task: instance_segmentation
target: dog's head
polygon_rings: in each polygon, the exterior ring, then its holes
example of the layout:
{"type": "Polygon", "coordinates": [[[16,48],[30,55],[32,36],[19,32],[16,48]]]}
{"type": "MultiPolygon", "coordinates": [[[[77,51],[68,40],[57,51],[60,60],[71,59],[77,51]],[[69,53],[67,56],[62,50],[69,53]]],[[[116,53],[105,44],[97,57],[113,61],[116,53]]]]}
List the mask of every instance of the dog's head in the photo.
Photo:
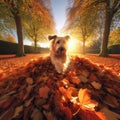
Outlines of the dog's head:
{"type": "Polygon", "coordinates": [[[68,35],[64,37],[59,37],[56,35],[52,36],[48,36],[48,39],[51,40],[52,40],[50,49],[53,53],[54,51],[54,55],[60,57],[64,56],[65,54],[66,56],[66,52],[68,48],[68,41],[70,37],[68,35]]]}

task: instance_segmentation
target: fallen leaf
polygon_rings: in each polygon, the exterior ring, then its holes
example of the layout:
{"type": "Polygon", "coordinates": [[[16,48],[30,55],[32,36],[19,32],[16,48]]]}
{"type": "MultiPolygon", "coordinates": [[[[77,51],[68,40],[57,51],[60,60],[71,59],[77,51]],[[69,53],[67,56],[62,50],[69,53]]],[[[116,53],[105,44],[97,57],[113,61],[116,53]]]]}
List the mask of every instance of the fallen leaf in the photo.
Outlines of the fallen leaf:
{"type": "Polygon", "coordinates": [[[48,111],[44,112],[45,116],[46,116],[47,120],[57,120],[55,116],[52,116],[54,115],[50,112],[46,112],[48,111]]]}
{"type": "Polygon", "coordinates": [[[30,98],[29,100],[25,101],[25,102],[24,106],[27,107],[29,106],[34,98],[35,97],[30,98]]]}
{"type": "Polygon", "coordinates": [[[81,81],[82,80],[78,79],[77,75],[76,77],[72,77],[71,82],[78,85],[81,81]]]}
{"type": "Polygon", "coordinates": [[[23,96],[23,100],[24,100],[29,97],[30,94],[34,86],[35,85],[28,85],[26,89],[26,92],[24,98],[23,96]]]}
{"type": "Polygon", "coordinates": [[[4,109],[8,108],[11,104],[12,103],[12,99],[10,98],[9,98],[3,103],[2,104],[2,108],[4,109]]]}
{"type": "Polygon", "coordinates": [[[65,115],[65,120],[72,120],[72,113],[69,107],[62,107],[62,109],[65,115]]]}
{"type": "Polygon", "coordinates": [[[14,114],[12,118],[13,118],[17,117],[20,113],[21,112],[23,111],[23,105],[19,106],[15,109],[15,110],[14,114]]]}
{"type": "Polygon", "coordinates": [[[87,83],[88,81],[88,79],[84,76],[79,76],[80,81],[84,83],[87,83]]]}
{"type": "Polygon", "coordinates": [[[99,90],[99,88],[100,90],[102,85],[99,83],[95,81],[94,81],[91,83],[94,88],[99,90]]]}
{"type": "Polygon", "coordinates": [[[26,77],[26,82],[30,85],[34,84],[33,83],[33,79],[29,77],[27,79],[26,77]]]}
{"type": "Polygon", "coordinates": [[[81,88],[78,93],[78,96],[80,104],[82,107],[87,109],[94,110],[94,108],[99,104],[95,101],[93,99],[92,101],[88,92],[88,89],[83,89],[81,88]]]}
{"type": "Polygon", "coordinates": [[[37,109],[34,109],[34,110],[31,116],[32,118],[32,120],[43,120],[43,116],[41,112],[37,109]]]}
{"type": "Polygon", "coordinates": [[[120,118],[120,114],[118,114],[114,112],[113,112],[108,109],[104,107],[104,108],[99,111],[102,112],[107,119],[108,120],[119,120],[120,118]]]}
{"type": "Polygon", "coordinates": [[[42,86],[44,87],[39,88],[39,96],[42,98],[48,98],[48,93],[49,95],[50,89],[46,86],[42,86]]]}

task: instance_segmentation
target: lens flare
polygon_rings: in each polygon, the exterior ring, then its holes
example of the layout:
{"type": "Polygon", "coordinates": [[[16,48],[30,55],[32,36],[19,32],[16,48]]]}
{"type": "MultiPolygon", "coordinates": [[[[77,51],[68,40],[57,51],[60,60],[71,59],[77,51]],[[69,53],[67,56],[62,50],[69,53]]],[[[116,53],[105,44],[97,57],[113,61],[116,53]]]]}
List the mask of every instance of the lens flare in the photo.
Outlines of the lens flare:
{"type": "Polygon", "coordinates": [[[81,44],[80,41],[76,40],[78,39],[71,38],[68,43],[68,54],[75,54],[80,52],[80,48],[81,44]]]}

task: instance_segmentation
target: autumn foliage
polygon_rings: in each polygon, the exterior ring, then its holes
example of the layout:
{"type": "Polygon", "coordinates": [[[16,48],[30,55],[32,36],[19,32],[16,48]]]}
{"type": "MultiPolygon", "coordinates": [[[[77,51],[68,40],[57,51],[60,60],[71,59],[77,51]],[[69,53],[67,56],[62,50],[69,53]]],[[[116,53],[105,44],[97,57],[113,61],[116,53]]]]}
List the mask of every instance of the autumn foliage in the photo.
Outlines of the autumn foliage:
{"type": "Polygon", "coordinates": [[[2,120],[11,119],[15,119],[19,120],[21,119],[26,120],[30,119],[35,120],[39,119],[44,120],[102,120],[111,120],[115,119],[120,118],[119,112],[120,110],[119,106],[120,104],[120,100],[119,96],[120,92],[119,85],[120,87],[119,77],[117,76],[109,70],[105,69],[103,66],[99,66],[95,64],[84,58],[76,57],[71,58],[71,61],[66,72],[64,74],[60,74],[56,72],[55,68],[52,64],[49,57],[40,57],[40,59],[34,60],[27,64],[25,68],[21,71],[13,74],[6,78],[0,81],[4,81],[4,83],[0,85],[0,115],[1,113],[0,119],[2,120]]]}

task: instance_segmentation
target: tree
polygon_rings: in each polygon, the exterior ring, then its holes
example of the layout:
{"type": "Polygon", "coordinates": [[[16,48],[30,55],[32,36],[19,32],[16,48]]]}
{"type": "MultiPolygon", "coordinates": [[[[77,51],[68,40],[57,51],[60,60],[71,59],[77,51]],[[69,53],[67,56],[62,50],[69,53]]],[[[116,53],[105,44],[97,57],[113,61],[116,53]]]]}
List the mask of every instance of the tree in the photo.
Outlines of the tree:
{"type": "Polygon", "coordinates": [[[109,46],[117,44],[120,44],[120,26],[119,28],[110,32],[109,41],[109,46]]]}
{"type": "Polygon", "coordinates": [[[18,1],[12,0],[4,0],[1,2],[0,3],[3,14],[1,13],[3,17],[3,21],[6,21],[4,20],[8,19],[10,20],[9,23],[11,20],[11,18],[14,20],[16,28],[18,40],[18,47],[17,56],[21,56],[25,55],[24,50],[23,40],[22,27],[21,16],[21,12],[23,5],[23,0],[16,0],[18,1]]]}
{"type": "Polygon", "coordinates": [[[74,34],[77,34],[77,38],[81,41],[82,41],[82,53],[85,54],[86,52],[85,48],[86,50],[86,42],[87,42],[91,39],[88,39],[92,36],[93,38],[93,31],[94,33],[93,29],[94,31],[93,26],[91,23],[91,20],[86,18],[88,16],[81,16],[77,21],[75,25],[72,29],[74,29],[71,31],[74,31],[74,34]]]}
{"type": "MultiPolygon", "coordinates": [[[[18,50],[17,54],[18,56],[22,56],[25,55],[24,52],[23,37],[23,19],[27,16],[27,10],[28,12],[31,7],[33,11],[34,13],[34,10],[38,8],[38,6],[35,6],[32,4],[31,3],[39,2],[39,13],[40,17],[47,23],[49,18],[51,21],[51,17],[50,19],[48,15],[48,19],[44,19],[47,15],[46,13],[46,8],[44,4],[47,3],[43,0],[38,0],[40,1],[36,0],[3,0],[1,1],[0,2],[0,18],[2,21],[3,29],[5,26],[6,21],[5,23],[6,19],[8,21],[6,22],[10,25],[12,24],[9,22],[13,20],[16,27],[17,34],[18,40],[18,50]]],[[[47,10],[48,13],[50,11],[48,10],[47,10]]],[[[48,1],[50,0],[46,0],[48,1]]],[[[47,7],[47,4],[46,5],[47,7]]],[[[32,16],[31,17],[32,19],[32,16]]]]}
{"type": "MultiPolygon", "coordinates": [[[[40,0],[39,2],[35,1],[33,1],[28,5],[32,5],[32,7],[29,7],[27,10],[27,14],[26,19],[23,20],[25,20],[24,23],[24,27],[25,33],[27,37],[28,38],[32,41],[34,42],[35,52],[38,52],[36,51],[37,49],[37,45],[38,41],[42,40],[45,35],[49,33],[49,30],[53,31],[54,29],[54,22],[52,16],[50,12],[47,7],[41,6],[40,0]],[[44,15],[40,13],[43,12],[44,12],[44,15]]],[[[47,6],[49,7],[48,4],[47,6]]],[[[50,6],[50,3],[49,4],[50,6]]]]}
{"type": "Polygon", "coordinates": [[[100,55],[101,56],[105,57],[108,56],[107,48],[108,44],[109,37],[111,24],[112,22],[113,17],[114,17],[117,12],[120,12],[120,0],[97,0],[95,1],[97,5],[98,4],[103,3],[105,7],[105,19],[104,30],[103,37],[102,46],[101,50],[100,55]]]}
{"type": "Polygon", "coordinates": [[[104,29],[103,36],[102,45],[101,49],[100,56],[106,57],[108,55],[107,51],[108,41],[110,31],[110,27],[112,22],[112,20],[115,15],[115,14],[119,14],[120,12],[120,0],[71,0],[73,1],[73,5],[70,10],[70,12],[69,19],[70,17],[72,21],[76,18],[78,17],[81,12],[81,11],[85,11],[85,10],[90,8],[90,7],[96,11],[96,10],[103,11],[105,17],[104,22],[105,20],[104,24],[104,28],[103,31],[104,29]]]}
{"type": "Polygon", "coordinates": [[[7,35],[6,40],[13,43],[17,43],[16,42],[15,38],[11,35],[7,35]]]}
{"type": "Polygon", "coordinates": [[[0,33],[0,41],[1,39],[2,41],[3,37],[0,33]]]}
{"type": "Polygon", "coordinates": [[[85,2],[83,1],[76,0],[73,4],[72,9],[71,7],[68,11],[67,17],[67,21],[69,21],[68,28],[66,28],[70,30],[71,28],[73,32],[74,30],[74,33],[79,34],[79,39],[82,41],[83,45],[83,54],[85,54],[85,51],[86,43],[89,39],[90,41],[90,37],[94,37],[94,35],[96,31],[96,29],[98,25],[97,19],[98,17],[98,13],[96,12],[94,12],[94,10],[90,8],[89,8],[85,10],[83,10],[82,6],[86,5],[85,4],[85,2]],[[79,9],[78,11],[76,7],[78,3],[80,4],[79,9]],[[75,12],[75,13],[73,16],[72,14],[75,12]],[[92,21],[94,20],[95,22],[92,21]]]}

